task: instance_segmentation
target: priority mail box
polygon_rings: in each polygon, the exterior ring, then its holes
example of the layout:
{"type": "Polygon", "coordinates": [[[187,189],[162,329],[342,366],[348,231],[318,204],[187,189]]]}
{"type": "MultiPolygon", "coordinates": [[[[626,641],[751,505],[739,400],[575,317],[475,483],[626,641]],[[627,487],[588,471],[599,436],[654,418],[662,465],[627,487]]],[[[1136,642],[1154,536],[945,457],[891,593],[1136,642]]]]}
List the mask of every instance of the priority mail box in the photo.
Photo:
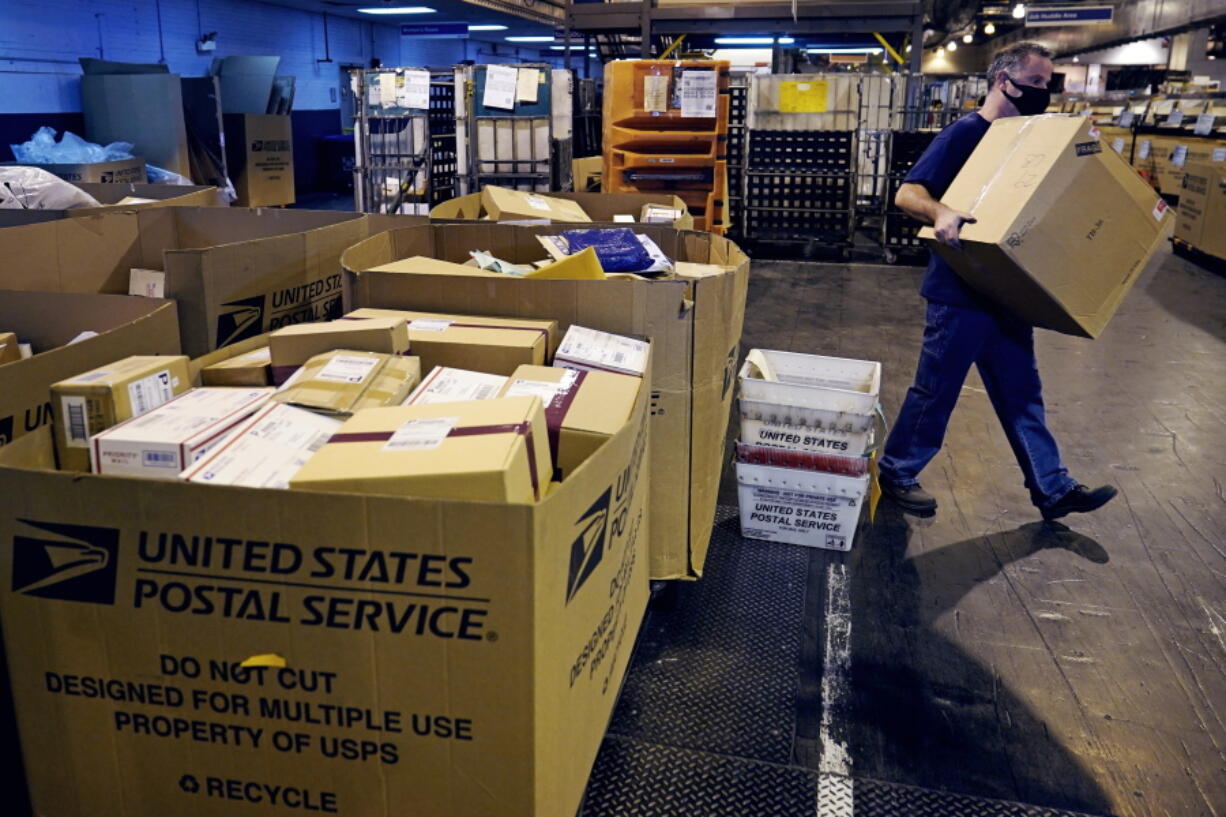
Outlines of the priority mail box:
{"type": "Polygon", "coordinates": [[[265,345],[248,352],[207,365],[201,369],[202,386],[265,386],[271,384],[271,352],[269,347],[265,345]]]}
{"type": "Polygon", "coordinates": [[[273,400],[330,414],[345,415],[364,409],[402,404],[421,380],[421,366],[419,358],[342,349],[318,355],[307,361],[291,381],[274,395],[273,400]]]}
{"type": "Polygon", "coordinates": [[[1056,115],[996,119],[941,200],[948,207],[972,214],[978,221],[962,226],[960,250],[936,242],[931,228],[924,228],[919,235],[971,285],[1033,325],[1090,338],[1098,337],[1148,262],[1170,234],[1174,219],[1165,202],[1114,152],[1095,139],[1085,118],[1056,115]]]}
{"type": "Polygon", "coordinates": [[[506,376],[494,375],[448,367],[436,366],[405,401],[405,405],[425,404],[441,402],[460,402],[496,398],[508,380],[506,376]]]}
{"type": "Polygon", "coordinates": [[[295,196],[291,117],[286,115],[246,114],[227,114],[223,116],[227,167],[238,197],[235,204],[245,207],[294,204],[295,196]]]}
{"type": "Polygon", "coordinates": [[[51,398],[55,427],[57,453],[61,470],[90,471],[90,438],[108,428],[155,408],[191,388],[187,358],[183,356],[131,356],[51,384],[51,398]]]}
{"type": "Polygon", "coordinates": [[[543,402],[551,452],[558,479],[565,480],[628,421],[642,385],[641,378],[595,371],[590,372],[552,367],[520,366],[501,391],[501,397],[536,395],[543,402]]]}
{"type": "Polygon", "coordinates": [[[372,319],[402,318],[406,320],[412,353],[422,358],[422,368],[427,372],[438,366],[470,369],[503,376],[510,375],[520,364],[547,364],[557,344],[558,324],[551,320],[529,320],[496,316],[479,316],[396,310],[358,309],[348,313],[345,319],[357,322],[372,319]]]}
{"type": "Polygon", "coordinates": [[[654,241],[668,257],[685,264],[703,265],[704,274],[692,277],[666,276],[660,279],[540,280],[487,275],[469,267],[470,272],[373,272],[375,267],[418,255],[461,264],[476,246],[514,263],[529,263],[540,258],[538,235],[556,235],[570,228],[564,225],[523,227],[479,223],[435,225],[390,230],[348,249],[344,255],[347,306],[556,319],[563,331],[572,324],[652,340],[651,398],[652,416],[651,479],[661,487],[652,502],[652,578],[694,578],[701,575],[713,524],[743,320],[750,260],[726,238],[645,224],[635,229],[654,241]]]}
{"type": "Polygon", "coordinates": [[[575,475],[536,503],[497,503],[233,487],[54,472],[50,434],[44,429],[0,450],[0,615],[34,813],[46,815],[215,817],[247,810],[269,815],[301,815],[304,803],[349,817],[570,816],[577,812],[648,602],[645,392],[630,419],[575,475]],[[85,679],[115,680],[141,697],[72,695],[85,679]],[[76,552],[83,558],[60,570],[48,558],[76,552]]]}
{"type": "Polygon", "coordinates": [[[482,207],[492,220],[497,221],[547,219],[554,222],[571,223],[583,223],[593,221],[580,205],[573,201],[537,193],[528,193],[496,186],[486,186],[480,193],[482,207]]]}
{"type": "MultiPolygon", "coordinates": [[[[588,217],[580,222],[615,223],[617,216],[630,216],[633,222],[645,221],[643,214],[647,208],[669,209],[676,214],[664,225],[678,229],[693,229],[693,218],[683,200],[671,194],[657,193],[577,193],[549,193],[548,198],[571,202],[581,208],[588,217]]],[[[434,206],[430,211],[430,221],[438,223],[452,223],[491,218],[483,203],[483,194],[475,193],[452,199],[434,206]]],[[[596,173],[600,172],[601,157],[594,157],[596,173]]],[[[581,176],[575,175],[577,187],[581,176]]],[[[532,218],[543,218],[539,213],[532,218]]]]}
{"type": "Polygon", "coordinates": [[[275,331],[270,335],[271,371],[274,383],[283,384],[295,370],[317,355],[337,349],[357,350],[400,355],[410,352],[410,339],[406,319],[398,317],[380,317],[367,320],[340,320],[291,326],[275,331]]]}
{"type": "Polygon", "coordinates": [[[608,372],[639,377],[645,375],[650,345],[645,341],[576,325],[572,325],[567,331],[555,357],[555,366],[584,371],[608,372]]]}
{"type": "Polygon", "coordinates": [[[241,486],[256,488],[287,488],[290,480],[306,462],[343,424],[344,420],[279,402],[270,402],[238,426],[226,440],[182,473],[181,479],[204,484],[241,486]]]}
{"type": "Polygon", "coordinates": [[[98,295],[0,290],[0,325],[33,346],[33,357],[0,364],[0,447],[53,421],[50,384],[131,355],[174,355],[180,352],[179,329],[173,302],[120,295],[98,295]],[[86,329],[99,333],[95,336],[66,345],[86,329]]]}
{"type": "Polygon", "coordinates": [[[98,474],[117,474],[157,479],[175,479],[186,468],[223,441],[240,422],[255,412],[267,399],[273,389],[196,388],[184,393],[154,409],[94,435],[91,439],[92,470],[98,474]]]}
{"type": "Polygon", "coordinates": [[[341,317],[342,285],[339,258],[345,248],[388,225],[423,222],[423,217],[363,215],[356,213],[210,207],[166,207],[134,211],[124,210],[0,229],[0,287],[21,290],[128,294],[132,268],[165,272],[165,296],[177,302],[184,352],[197,357],[286,325],[341,317]]]}
{"type": "Polygon", "coordinates": [[[1226,163],[1200,163],[1187,166],[1180,197],[1175,230],[1175,237],[1197,249],[1220,258],[1226,258],[1226,163]]]}
{"type": "Polygon", "coordinates": [[[551,479],[550,455],[542,402],[531,396],[479,401],[366,409],[355,414],[293,477],[291,487],[304,490],[352,492],[529,504],[542,497],[551,479]]]}

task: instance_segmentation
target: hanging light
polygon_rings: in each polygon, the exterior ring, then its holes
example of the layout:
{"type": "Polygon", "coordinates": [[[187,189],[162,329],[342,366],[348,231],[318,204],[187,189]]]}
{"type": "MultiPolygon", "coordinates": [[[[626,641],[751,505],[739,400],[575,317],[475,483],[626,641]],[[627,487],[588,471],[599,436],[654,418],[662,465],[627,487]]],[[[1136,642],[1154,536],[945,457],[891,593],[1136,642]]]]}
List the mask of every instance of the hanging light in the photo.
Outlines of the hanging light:
{"type": "Polygon", "coordinates": [[[1071,59],[1073,63],[1078,63],[1081,61],[1080,60],[1079,56],[1075,56],[1071,59]]]}
{"type": "Polygon", "coordinates": [[[994,23],[988,22],[984,27],[984,34],[990,36],[995,34],[996,30],[994,23]]]}
{"type": "Polygon", "coordinates": [[[962,42],[966,44],[971,44],[974,39],[973,33],[966,33],[962,38],[962,42]]]}
{"type": "Polygon", "coordinates": [[[905,48],[905,53],[910,53],[912,50],[912,44],[908,43],[905,48]]]}
{"type": "Polygon", "coordinates": [[[1016,19],[1023,19],[1025,16],[1025,5],[1022,3],[1017,3],[1012,10],[1012,17],[1016,19]]]}
{"type": "Polygon", "coordinates": [[[957,42],[951,41],[947,44],[947,48],[949,52],[953,52],[957,50],[957,42]]]}

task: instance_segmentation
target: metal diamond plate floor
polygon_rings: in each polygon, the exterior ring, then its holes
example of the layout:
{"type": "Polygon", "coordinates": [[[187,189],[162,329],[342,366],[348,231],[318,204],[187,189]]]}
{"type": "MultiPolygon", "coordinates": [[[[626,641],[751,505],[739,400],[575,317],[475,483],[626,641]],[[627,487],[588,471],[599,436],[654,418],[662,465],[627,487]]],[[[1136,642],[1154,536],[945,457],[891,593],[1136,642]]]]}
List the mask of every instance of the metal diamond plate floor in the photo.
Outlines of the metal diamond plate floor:
{"type": "Polygon", "coordinates": [[[832,773],[837,764],[830,756],[844,738],[821,715],[822,686],[810,676],[820,675],[820,651],[846,648],[847,632],[821,633],[832,621],[836,630],[850,627],[850,617],[827,597],[832,591],[816,579],[844,567],[846,555],[742,539],[735,507],[719,507],[706,574],[701,582],[677,585],[675,601],[648,613],[617,708],[591,777],[580,817],[947,817],[1077,817],[1081,814],[832,773]],[[806,737],[819,748],[805,754],[806,737]]]}
{"type": "Polygon", "coordinates": [[[703,581],[679,585],[675,611],[650,614],[640,635],[634,660],[609,729],[611,734],[650,742],[784,764],[791,760],[797,701],[796,670],[800,654],[807,557],[805,549],[741,539],[735,509],[721,508],[717,518],[703,581]]]}

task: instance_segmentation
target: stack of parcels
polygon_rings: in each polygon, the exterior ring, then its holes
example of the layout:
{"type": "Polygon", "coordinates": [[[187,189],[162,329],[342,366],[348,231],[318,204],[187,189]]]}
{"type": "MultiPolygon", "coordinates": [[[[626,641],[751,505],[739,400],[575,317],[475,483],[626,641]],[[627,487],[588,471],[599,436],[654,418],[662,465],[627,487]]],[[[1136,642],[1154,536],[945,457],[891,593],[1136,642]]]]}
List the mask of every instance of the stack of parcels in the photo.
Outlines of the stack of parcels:
{"type": "Polygon", "coordinates": [[[742,532],[746,537],[844,551],[851,549],[866,495],[873,506],[876,494],[870,492],[877,435],[875,418],[879,416],[880,363],[757,349],[751,351],[740,372],[740,439],[737,443],[736,468],[742,532]]]}
{"type": "Polygon", "coordinates": [[[573,325],[560,340],[556,321],[365,309],[335,321],[291,326],[193,364],[185,357],[133,357],[53,385],[60,467],[69,470],[225,485],[525,503],[540,501],[552,482],[563,480],[630,421],[649,362],[649,343],[573,325]],[[204,386],[192,389],[194,365],[204,386]]]}
{"type": "MultiPolygon", "coordinates": [[[[465,499],[510,503],[531,503],[544,497],[552,482],[563,482],[631,419],[649,361],[646,341],[611,336],[581,327],[571,327],[558,349],[571,350],[573,336],[605,335],[604,343],[585,346],[567,358],[523,362],[506,371],[503,355],[492,355],[489,338],[471,333],[505,332],[514,345],[529,327],[458,326],[480,320],[488,324],[503,319],[452,317],[455,321],[447,329],[414,331],[458,333],[450,340],[431,338],[435,353],[454,365],[434,365],[423,381],[398,407],[356,412],[289,482],[296,489],[465,499]],[[573,365],[601,366],[603,348],[629,345],[638,351],[639,371],[579,371],[573,365]],[[465,345],[470,346],[469,364],[462,353],[465,345]]],[[[529,352],[543,347],[512,345],[508,349],[529,352]]],[[[412,321],[444,319],[414,317],[412,321]]]]}

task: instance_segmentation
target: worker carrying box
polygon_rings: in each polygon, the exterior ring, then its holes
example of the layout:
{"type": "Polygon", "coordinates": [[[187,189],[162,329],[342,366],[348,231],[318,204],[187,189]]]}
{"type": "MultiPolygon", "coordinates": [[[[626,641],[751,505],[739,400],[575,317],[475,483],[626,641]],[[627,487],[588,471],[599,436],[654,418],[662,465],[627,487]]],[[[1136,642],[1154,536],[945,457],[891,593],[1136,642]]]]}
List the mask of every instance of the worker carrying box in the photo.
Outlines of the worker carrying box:
{"type": "Polygon", "coordinates": [[[934,250],[920,292],[928,301],[927,324],[914,386],[909,390],[885,446],[880,468],[882,491],[906,512],[930,515],[936,511],[937,499],[919,486],[918,475],[939,450],[970,365],[975,364],[1020,465],[1033,502],[1047,520],[1098,509],[1118,492],[1111,485],[1090,490],[1070,477],[1046,423],[1031,327],[1036,325],[1091,338],[1099,334],[1170,229],[1172,218],[1166,207],[1114,150],[1105,150],[1085,117],[1041,116],[1049,105],[1053,53],[1037,43],[1016,43],[997,53],[988,72],[990,89],[982,109],[958,119],[936,137],[899,188],[896,205],[932,228],[921,231],[934,250]]]}

